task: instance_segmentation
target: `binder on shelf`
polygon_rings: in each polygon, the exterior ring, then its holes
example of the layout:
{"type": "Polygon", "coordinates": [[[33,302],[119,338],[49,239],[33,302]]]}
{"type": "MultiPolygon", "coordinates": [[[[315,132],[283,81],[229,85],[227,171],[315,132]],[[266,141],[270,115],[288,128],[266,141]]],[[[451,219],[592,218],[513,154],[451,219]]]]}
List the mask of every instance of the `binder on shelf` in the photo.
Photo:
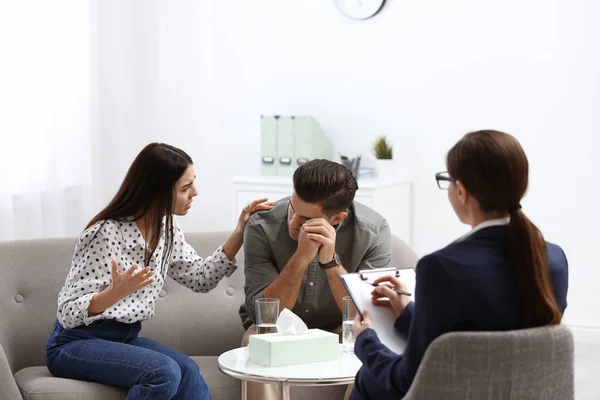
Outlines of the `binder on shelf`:
{"type": "Polygon", "coordinates": [[[314,117],[308,116],[261,116],[261,175],[272,176],[292,176],[297,167],[313,159],[321,158],[322,159],[335,160],[334,148],[314,117]]]}
{"type": "Polygon", "coordinates": [[[296,167],[293,162],[294,158],[294,118],[289,116],[281,116],[278,120],[278,127],[277,134],[278,132],[277,171],[277,175],[282,176],[292,176],[296,167]]]}
{"type": "Polygon", "coordinates": [[[261,116],[261,175],[268,176],[273,175],[277,175],[277,167],[276,163],[277,149],[277,119],[273,116],[261,116]]]}

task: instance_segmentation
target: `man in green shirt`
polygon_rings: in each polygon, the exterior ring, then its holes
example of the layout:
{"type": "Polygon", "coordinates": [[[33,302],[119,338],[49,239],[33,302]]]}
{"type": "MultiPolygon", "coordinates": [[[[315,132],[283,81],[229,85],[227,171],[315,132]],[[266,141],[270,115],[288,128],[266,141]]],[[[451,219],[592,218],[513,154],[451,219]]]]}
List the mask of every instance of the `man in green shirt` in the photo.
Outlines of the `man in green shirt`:
{"type": "MultiPolygon", "coordinates": [[[[276,298],[280,300],[280,309],[288,308],[301,318],[309,328],[318,328],[338,333],[341,329],[341,316],[342,298],[348,295],[338,275],[365,269],[389,267],[391,262],[391,232],[386,220],[379,213],[353,200],[359,185],[350,170],[338,163],[325,160],[312,160],[298,167],[293,176],[294,190],[291,196],[275,203],[272,211],[255,213],[247,223],[244,236],[245,274],[245,288],[246,300],[239,310],[245,330],[242,345],[247,345],[249,335],[256,333],[255,320],[255,300],[259,298],[276,298]]],[[[266,385],[248,384],[248,399],[269,399],[277,391],[266,389],[266,385]]]]}

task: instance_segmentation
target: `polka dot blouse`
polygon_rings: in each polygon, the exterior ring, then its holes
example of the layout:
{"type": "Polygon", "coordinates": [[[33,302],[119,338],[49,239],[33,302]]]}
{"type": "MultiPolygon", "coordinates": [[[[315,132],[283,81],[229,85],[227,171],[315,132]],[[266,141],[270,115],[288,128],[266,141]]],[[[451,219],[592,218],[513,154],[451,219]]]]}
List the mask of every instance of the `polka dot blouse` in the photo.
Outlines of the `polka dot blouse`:
{"type": "Polygon", "coordinates": [[[144,255],[148,247],[134,222],[109,220],[99,222],[82,233],[77,242],[69,274],[59,295],[57,317],[63,328],[72,328],[101,319],[115,319],[126,324],[150,319],[154,314],[155,306],[167,275],[194,291],[206,293],[215,287],[222,278],[231,276],[236,269],[235,260],[229,261],[221,246],[210,256],[202,259],[186,241],[180,228],[175,224],[173,237],[174,242],[169,262],[165,263],[165,270],[161,270],[163,262],[164,233],[150,259],[149,266],[154,272],[154,282],[131,294],[113,305],[100,314],[92,316],[88,316],[88,308],[93,296],[106,288],[111,283],[111,259],[115,258],[119,265],[118,272],[123,272],[133,265],[139,265],[138,270],[144,267],[144,255]]]}

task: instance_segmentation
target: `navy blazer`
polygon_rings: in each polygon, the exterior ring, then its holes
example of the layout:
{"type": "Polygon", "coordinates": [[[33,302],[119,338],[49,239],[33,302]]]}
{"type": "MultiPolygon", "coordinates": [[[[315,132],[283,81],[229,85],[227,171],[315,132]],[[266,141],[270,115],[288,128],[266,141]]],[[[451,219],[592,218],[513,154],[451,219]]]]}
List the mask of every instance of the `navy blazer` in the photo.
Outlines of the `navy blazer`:
{"type": "MultiPolygon", "coordinates": [[[[356,339],[355,352],[363,365],[356,377],[355,384],[350,400],[371,400],[400,399],[407,393],[427,348],[434,339],[445,333],[455,331],[498,331],[519,329],[523,327],[517,283],[516,273],[507,256],[507,226],[491,226],[477,231],[463,241],[453,243],[443,249],[422,258],[416,266],[416,302],[411,302],[395,324],[395,330],[408,337],[406,347],[402,356],[392,352],[380,342],[374,330],[368,328],[356,339]]],[[[549,267],[555,295],[561,312],[565,311],[568,283],[568,264],[564,253],[559,246],[547,242],[549,267]]]]}

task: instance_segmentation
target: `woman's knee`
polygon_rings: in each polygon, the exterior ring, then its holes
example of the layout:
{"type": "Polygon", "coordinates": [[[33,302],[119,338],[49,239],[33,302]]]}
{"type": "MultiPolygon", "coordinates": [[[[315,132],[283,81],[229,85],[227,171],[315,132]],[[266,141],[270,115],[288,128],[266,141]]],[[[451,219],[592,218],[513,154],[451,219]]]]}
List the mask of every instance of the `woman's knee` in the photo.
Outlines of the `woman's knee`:
{"type": "Polygon", "coordinates": [[[181,366],[182,375],[190,374],[193,375],[198,375],[201,373],[197,364],[191,357],[187,356],[181,363],[180,368],[181,366]]]}
{"type": "Polygon", "coordinates": [[[164,363],[156,369],[150,370],[142,380],[151,385],[164,386],[169,393],[173,396],[177,393],[182,377],[182,372],[180,366],[172,359],[165,357],[164,363]]]}

